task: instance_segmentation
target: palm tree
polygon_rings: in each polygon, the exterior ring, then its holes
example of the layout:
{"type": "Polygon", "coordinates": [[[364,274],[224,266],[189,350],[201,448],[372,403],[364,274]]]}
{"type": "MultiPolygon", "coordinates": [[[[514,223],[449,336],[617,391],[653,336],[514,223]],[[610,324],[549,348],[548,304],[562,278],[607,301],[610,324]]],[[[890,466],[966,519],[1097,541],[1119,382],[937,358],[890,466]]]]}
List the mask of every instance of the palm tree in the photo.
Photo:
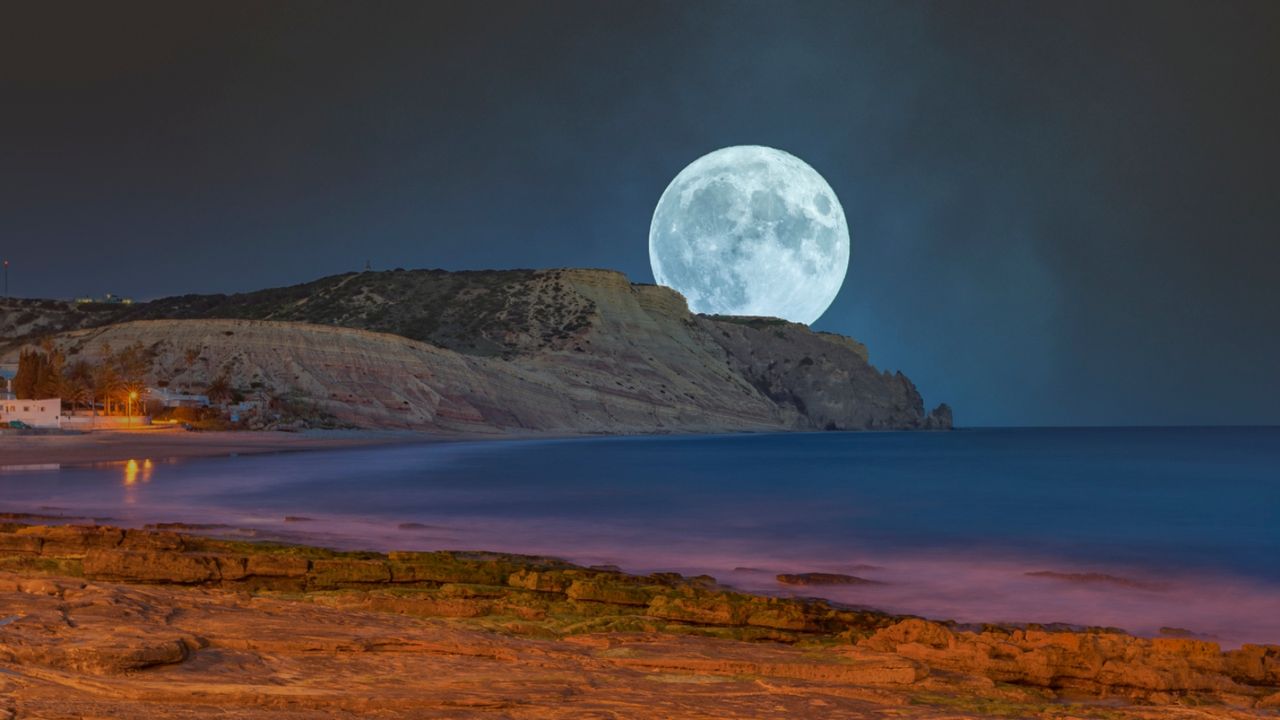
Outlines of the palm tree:
{"type": "Polygon", "coordinates": [[[220,375],[211,382],[207,387],[205,393],[210,402],[219,405],[223,405],[233,398],[233,393],[228,378],[224,375],[220,375]]]}
{"type": "Polygon", "coordinates": [[[64,400],[70,403],[73,411],[79,406],[89,403],[93,396],[92,391],[87,381],[78,377],[67,377],[64,382],[64,387],[62,396],[64,400]]]}
{"type": "Polygon", "coordinates": [[[73,409],[78,405],[88,405],[92,399],[93,368],[85,360],[78,360],[64,367],[63,376],[65,383],[65,397],[73,403],[73,409]]]}
{"type": "Polygon", "coordinates": [[[92,375],[92,401],[95,406],[96,415],[96,400],[101,399],[103,403],[104,414],[110,414],[110,399],[119,392],[122,385],[121,381],[114,367],[108,364],[103,364],[94,368],[92,375]]]}

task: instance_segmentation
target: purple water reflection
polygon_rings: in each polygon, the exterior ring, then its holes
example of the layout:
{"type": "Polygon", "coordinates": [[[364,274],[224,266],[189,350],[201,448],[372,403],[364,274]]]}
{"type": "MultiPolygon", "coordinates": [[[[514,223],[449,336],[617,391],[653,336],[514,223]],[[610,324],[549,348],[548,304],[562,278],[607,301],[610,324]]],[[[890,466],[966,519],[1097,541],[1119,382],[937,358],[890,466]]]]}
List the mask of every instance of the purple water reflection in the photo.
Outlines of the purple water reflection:
{"type": "Polygon", "coordinates": [[[159,522],[205,523],[338,547],[376,549],[483,549],[558,556],[586,564],[616,564],[630,571],[672,570],[708,574],[746,590],[790,592],[773,579],[776,572],[845,572],[882,582],[873,586],[805,588],[802,592],[860,605],[964,621],[1060,622],[1116,626],[1148,635],[1173,626],[1231,643],[1280,641],[1280,429],[1115,429],[1107,430],[988,430],[933,434],[891,433],[781,435],[459,443],[165,462],[153,457],[107,466],[0,471],[0,510],[77,515],[133,526],[159,522]]]}

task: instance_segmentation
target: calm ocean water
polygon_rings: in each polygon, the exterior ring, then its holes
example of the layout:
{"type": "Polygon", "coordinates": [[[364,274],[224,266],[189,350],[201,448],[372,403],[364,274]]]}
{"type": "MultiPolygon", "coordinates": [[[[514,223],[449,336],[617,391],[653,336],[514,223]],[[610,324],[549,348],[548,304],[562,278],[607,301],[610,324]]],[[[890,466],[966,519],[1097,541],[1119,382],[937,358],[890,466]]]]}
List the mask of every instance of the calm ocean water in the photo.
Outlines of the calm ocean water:
{"type": "Polygon", "coordinates": [[[129,525],[177,521],[213,523],[334,546],[380,549],[479,549],[555,555],[587,564],[616,564],[629,571],[672,570],[709,574],[744,589],[786,593],[772,578],[777,572],[844,572],[880,581],[882,585],[802,589],[838,601],[961,621],[1060,622],[1113,625],[1149,635],[1174,626],[1229,643],[1280,642],[1280,428],[1199,428],[1195,429],[1102,429],[970,430],[947,433],[839,433],[491,442],[423,445],[165,462],[159,457],[106,466],[0,472],[0,511],[77,514],[129,525]]]}

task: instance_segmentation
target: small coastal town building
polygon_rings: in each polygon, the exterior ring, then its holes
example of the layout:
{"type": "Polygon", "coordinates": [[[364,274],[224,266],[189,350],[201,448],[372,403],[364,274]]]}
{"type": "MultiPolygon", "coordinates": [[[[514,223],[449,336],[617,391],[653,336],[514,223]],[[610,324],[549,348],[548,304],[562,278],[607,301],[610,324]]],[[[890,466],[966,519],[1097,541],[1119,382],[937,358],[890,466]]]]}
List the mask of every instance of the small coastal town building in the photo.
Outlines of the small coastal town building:
{"type": "Polygon", "coordinates": [[[131,305],[135,301],[130,297],[119,296],[112,293],[107,293],[100,298],[85,296],[74,298],[77,304],[120,304],[131,305]]]}
{"type": "Polygon", "coordinates": [[[12,383],[17,371],[16,363],[9,365],[0,365],[0,400],[11,399],[14,397],[12,383]]]}
{"type": "Polygon", "coordinates": [[[268,401],[263,397],[250,398],[227,407],[229,418],[231,422],[235,423],[239,422],[244,418],[255,415],[259,416],[264,412],[268,405],[268,401]]]}
{"type": "Polygon", "coordinates": [[[61,412],[62,404],[60,398],[32,399],[17,399],[13,391],[13,381],[17,373],[17,364],[0,365],[0,427],[7,427],[14,421],[33,427],[44,428],[61,428],[63,416],[61,412]]]}
{"type": "Polygon", "coordinates": [[[184,393],[166,388],[152,387],[147,389],[146,396],[148,400],[157,401],[165,407],[208,407],[210,403],[207,395],[201,394],[184,393]]]}
{"type": "Polygon", "coordinates": [[[15,421],[34,427],[45,428],[60,428],[62,423],[61,402],[60,398],[53,398],[34,400],[20,400],[12,398],[0,400],[0,425],[6,426],[15,421]]]}

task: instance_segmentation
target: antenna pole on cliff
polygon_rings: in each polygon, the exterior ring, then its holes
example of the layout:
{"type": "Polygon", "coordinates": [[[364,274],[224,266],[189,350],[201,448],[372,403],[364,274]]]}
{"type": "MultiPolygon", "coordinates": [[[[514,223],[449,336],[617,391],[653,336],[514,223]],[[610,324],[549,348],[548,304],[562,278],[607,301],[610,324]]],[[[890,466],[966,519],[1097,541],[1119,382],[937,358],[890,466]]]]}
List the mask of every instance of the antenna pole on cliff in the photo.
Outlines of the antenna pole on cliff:
{"type": "Polygon", "coordinates": [[[4,290],[4,295],[5,299],[9,299],[9,292],[8,273],[10,261],[6,258],[3,262],[4,290]]]}

